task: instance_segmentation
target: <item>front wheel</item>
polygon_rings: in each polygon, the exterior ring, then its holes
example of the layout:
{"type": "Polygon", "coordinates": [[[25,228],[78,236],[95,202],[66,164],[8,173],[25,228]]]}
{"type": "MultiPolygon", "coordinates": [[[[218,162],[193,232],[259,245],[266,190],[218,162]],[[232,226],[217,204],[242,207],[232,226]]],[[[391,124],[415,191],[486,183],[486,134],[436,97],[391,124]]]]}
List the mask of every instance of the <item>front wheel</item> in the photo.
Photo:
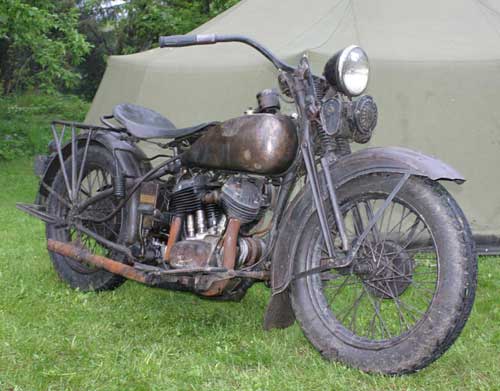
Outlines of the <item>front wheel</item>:
{"type": "MultiPolygon", "coordinates": [[[[439,183],[420,177],[410,177],[363,242],[351,267],[311,275],[295,280],[290,288],[294,312],[307,338],[327,359],[335,359],[368,372],[399,374],[414,372],[428,365],[446,351],[458,337],[471,311],[476,287],[477,263],[473,240],[468,223],[455,201],[439,183]]],[[[351,243],[364,229],[370,219],[401,179],[397,174],[371,174],[352,180],[338,189],[338,197],[351,243]]],[[[312,208],[301,235],[295,261],[295,274],[319,266],[328,258],[317,215],[312,208]]],[[[336,242],[340,241],[333,232],[336,242]]]]}

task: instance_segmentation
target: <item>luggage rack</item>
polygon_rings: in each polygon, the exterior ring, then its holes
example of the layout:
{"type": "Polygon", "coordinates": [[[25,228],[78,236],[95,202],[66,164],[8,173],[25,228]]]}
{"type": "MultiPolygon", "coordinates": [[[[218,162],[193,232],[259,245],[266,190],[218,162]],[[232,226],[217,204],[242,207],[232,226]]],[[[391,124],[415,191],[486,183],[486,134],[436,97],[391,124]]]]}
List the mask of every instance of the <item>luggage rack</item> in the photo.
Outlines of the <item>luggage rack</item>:
{"type": "MultiPolygon", "coordinates": [[[[52,159],[59,159],[59,164],[64,168],[64,163],[68,156],[68,151],[62,149],[65,146],[64,139],[68,129],[71,136],[70,144],[71,172],[68,174],[66,169],[62,169],[65,184],[71,200],[82,181],[84,163],[77,170],[78,139],[80,139],[80,143],[84,142],[83,162],[85,162],[90,141],[95,131],[105,131],[124,132],[125,130],[110,126],[105,122],[106,127],[71,121],[57,120],[51,122],[51,128],[53,139],[49,144],[49,150],[52,154],[48,156],[38,156],[35,160],[34,173],[41,178],[40,185],[46,192],[51,193],[62,200],[62,199],[43,179],[46,170],[49,164],[52,159]],[[84,131],[87,133],[80,133],[84,131]]],[[[16,208],[29,214],[47,223],[59,226],[64,226],[65,222],[47,212],[45,205],[38,202],[33,204],[23,203],[16,203],[16,208]]]]}
{"type": "Polygon", "coordinates": [[[67,127],[84,130],[108,131],[125,132],[125,128],[116,127],[108,121],[110,119],[114,117],[111,115],[109,116],[104,116],[100,117],[101,122],[106,126],[95,125],[78,122],[73,121],[57,120],[53,120],[51,123],[51,128],[53,132],[56,131],[58,126],[62,126],[63,127],[62,131],[65,131],[65,127],[67,127]]]}
{"type": "MultiPolygon", "coordinates": [[[[105,126],[94,125],[71,121],[53,120],[50,127],[53,139],[49,144],[49,155],[39,156],[35,160],[35,174],[40,177],[40,190],[39,195],[33,204],[27,203],[17,203],[16,208],[44,222],[60,228],[70,226],[71,222],[49,213],[43,198],[39,198],[41,192],[45,196],[52,195],[56,197],[70,209],[81,206],[78,200],[78,192],[84,177],[88,151],[91,141],[98,133],[113,132],[118,139],[125,138],[133,142],[137,141],[123,128],[116,127],[107,121],[114,117],[111,115],[100,118],[105,126]],[[52,186],[47,178],[49,167],[55,161],[60,168],[68,199],[62,197],[52,186]],[[122,135],[117,137],[117,133],[122,135]]],[[[121,209],[144,181],[160,177],[173,170],[177,167],[179,157],[159,154],[149,158],[145,157],[140,160],[149,161],[162,157],[168,159],[151,168],[144,175],[137,177],[127,177],[121,168],[117,155],[120,151],[130,152],[117,146],[113,146],[112,152],[115,165],[115,171],[112,177],[112,186],[101,193],[106,196],[112,195],[120,199],[120,203],[108,216],[112,216],[121,209]]],[[[119,250],[126,253],[124,246],[106,244],[119,250]]],[[[102,238],[94,233],[89,233],[98,241],[102,242],[102,238]]]]}
{"type": "MultiPolygon", "coordinates": [[[[104,126],[87,124],[73,121],[53,120],[50,127],[53,139],[49,144],[49,155],[44,156],[40,155],[35,160],[35,174],[40,177],[39,195],[33,204],[27,203],[17,203],[16,208],[46,223],[51,224],[59,228],[70,226],[71,222],[58,216],[50,214],[43,199],[40,194],[46,197],[50,194],[56,197],[71,210],[78,206],[78,194],[85,172],[85,167],[90,143],[98,133],[113,132],[115,137],[119,139],[126,138],[132,142],[138,141],[123,128],[116,127],[109,122],[113,115],[101,117],[104,126]],[[60,168],[66,190],[67,198],[63,198],[52,186],[47,178],[49,167],[55,161],[60,168]]],[[[115,165],[115,171],[112,177],[112,187],[103,191],[103,195],[113,195],[120,199],[120,203],[108,216],[112,216],[121,209],[144,181],[151,179],[158,178],[175,169],[178,164],[179,156],[172,156],[161,154],[150,157],[144,157],[140,159],[149,162],[158,158],[167,158],[154,167],[149,167],[148,172],[139,177],[126,177],[120,166],[117,154],[121,151],[130,152],[115,145],[112,151],[115,165]]],[[[110,243],[104,243],[110,247],[123,253],[129,252],[125,247],[110,243]]],[[[103,238],[91,231],[89,235],[99,242],[103,242],[103,238]]]]}

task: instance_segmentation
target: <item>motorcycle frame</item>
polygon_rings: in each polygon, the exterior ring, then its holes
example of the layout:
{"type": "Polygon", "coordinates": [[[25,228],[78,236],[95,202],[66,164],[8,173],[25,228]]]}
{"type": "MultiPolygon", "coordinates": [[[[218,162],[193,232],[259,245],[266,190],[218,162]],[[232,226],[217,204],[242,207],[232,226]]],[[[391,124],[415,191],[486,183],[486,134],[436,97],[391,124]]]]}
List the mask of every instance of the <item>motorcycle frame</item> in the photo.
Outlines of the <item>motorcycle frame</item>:
{"type": "MultiPolygon", "coordinates": [[[[317,169],[311,132],[312,122],[318,118],[320,106],[317,101],[312,75],[307,57],[301,59],[299,66],[295,68],[283,62],[261,45],[247,37],[236,35],[204,35],[196,36],[162,37],[159,44],[172,47],[223,42],[242,42],[256,49],[271,61],[288,82],[298,113],[298,135],[300,146],[295,161],[288,171],[279,176],[280,186],[269,237],[268,249],[261,259],[265,260],[274,253],[275,245],[281,237],[281,228],[292,191],[299,178],[299,168],[304,164],[308,183],[311,191],[330,259],[321,269],[307,271],[296,278],[334,268],[346,267],[350,265],[363,240],[401,188],[411,175],[418,175],[463,181],[461,175],[440,161],[427,159],[427,167],[422,167],[422,161],[417,162],[413,170],[411,162],[421,160],[421,156],[401,155],[402,161],[388,172],[401,172],[401,179],[379,210],[375,212],[357,241],[350,247],[346,237],[343,219],[335,192],[340,183],[331,172],[331,166],[345,159],[339,159],[331,152],[321,157],[321,172],[317,169]],[[342,254],[338,254],[331,237],[331,228],[328,223],[322,190],[326,190],[334,215],[335,225],[342,242],[342,254]],[[326,183],[326,189],[321,185],[326,183]]],[[[55,194],[50,181],[58,167],[62,169],[65,184],[71,201],[81,179],[89,144],[97,142],[103,144],[114,156],[117,182],[125,180],[126,194],[115,209],[102,219],[90,219],[96,223],[108,220],[125,207],[131,208],[132,218],[128,235],[130,240],[137,237],[137,191],[143,182],[174,173],[180,168],[181,155],[175,155],[152,169],[150,161],[164,155],[158,155],[148,159],[136,145],[137,139],[127,133],[125,129],[114,126],[104,116],[103,121],[106,127],[94,126],[72,122],[54,121],[51,127],[54,140],[54,151],[42,177],[40,192],[55,194]],[[77,156],[83,144],[83,157],[81,167],[77,171],[77,156]],[[63,146],[63,139],[68,126],[71,133],[71,140],[63,146]],[[65,160],[69,155],[71,159],[71,174],[66,173],[65,160]],[[58,135],[57,126],[62,127],[58,135]],[[83,135],[78,130],[85,130],[83,135]]],[[[77,223],[74,227],[104,245],[123,254],[138,267],[148,269],[148,265],[137,263],[127,246],[111,242],[77,223]]],[[[70,222],[59,221],[44,211],[39,201],[38,205],[18,204],[18,208],[48,223],[63,227],[70,222]]],[[[76,206],[79,213],[92,203],[112,194],[115,189],[111,188],[89,199],[82,205],[76,206]]],[[[288,275],[283,286],[272,280],[273,294],[282,292],[292,278],[288,275]]],[[[268,274],[249,274],[247,278],[270,279],[268,274]]],[[[289,263],[284,270],[289,274],[291,267],[289,263]]],[[[171,147],[176,145],[171,142],[161,146],[171,147]]],[[[374,164],[377,172],[384,170],[374,164]]],[[[214,276],[222,272],[213,270],[214,276]]],[[[271,263],[273,274],[276,267],[271,263]]]]}

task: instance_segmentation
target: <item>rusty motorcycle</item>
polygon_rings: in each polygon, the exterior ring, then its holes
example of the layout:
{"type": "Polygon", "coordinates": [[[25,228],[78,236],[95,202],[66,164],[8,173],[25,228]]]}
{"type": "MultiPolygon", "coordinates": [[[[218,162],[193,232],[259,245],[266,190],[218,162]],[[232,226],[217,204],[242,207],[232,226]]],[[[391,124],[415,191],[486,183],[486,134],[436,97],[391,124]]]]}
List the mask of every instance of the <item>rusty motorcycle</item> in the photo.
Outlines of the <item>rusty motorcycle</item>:
{"type": "Polygon", "coordinates": [[[338,360],[368,372],[399,374],[414,372],[432,363],[454,343],[469,316],[475,296],[477,264],[470,228],[461,209],[439,181],[465,182],[456,170],[437,159],[409,149],[397,147],[367,148],[353,153],[349,144],[369,142],[377,122],[378,112],[373,96],[363,95],[369,79],[368,57],[360,46],[349,46],[330,57],[321,76],[313,74],[307,56],[303,56],[296,67],[285,63],[259,43],[243,35],[210,35],[161,36],[160,47],[177,47],[233,42],[245,43],[260,52],[276,67],[278,89],[266,89],[257,94],[257,107],[236,118],[180,128],[155,111],[129,103],[118,104],[99,126],[65,121],[54,121],[51,126],[53,138],[46,156],[37,157],[36,170],[41,179],[35,203],[16,206],[46,223],[47,246],[56,272],[70,286],[87,292],[114,289],[128,279],[159,288],[187,291],[206,298],[239,301],[256,281],[266,284],[272,293],[264,318],[264,329],[289,327],[296,320],[313,346],[327,359],[338,360]],[[152,141],[166,151],[150,158],[140,149],[139,141],[152,141]],[[280,108],[283,100],[293,103],[296,113],[286,113],[280,108]]]}

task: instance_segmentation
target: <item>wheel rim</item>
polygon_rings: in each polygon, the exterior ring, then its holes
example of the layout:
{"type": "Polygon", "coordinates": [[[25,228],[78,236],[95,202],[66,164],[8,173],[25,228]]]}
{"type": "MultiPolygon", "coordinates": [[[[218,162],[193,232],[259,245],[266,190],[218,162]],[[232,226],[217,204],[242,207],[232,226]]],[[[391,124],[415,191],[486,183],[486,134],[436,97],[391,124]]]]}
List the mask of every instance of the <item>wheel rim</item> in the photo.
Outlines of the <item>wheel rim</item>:
{"type": "MultiPolygon", "coordinates": [[[[426,319],[439,285],[439,258],[432,233],[421,215],[405,202],[395,198],[363,243],[351,267],[344,270],[332,270],[310,278],[320,279],[322,290],[319,306],[326,305],[333,316],[342,326],[342,332],[336,335],[347,335],[346,342],[365,348],[377,348],[390,346],[406,338],[426,319]]],[[[351,243],[363,230],[367,223],[386,198],[386,194],[368,194],[357,198],[342,206],[343,213],[346,224],[346,232],[351,243]]],[[[318,265],[328,257],[321,233],[309,253],[309,266],[318,265]]],[[[335,244],[340,248],[340,240],[334,232],[335,244]]]]}
{"type": "MultiPolygon", "coordinates": [[[[66,202],[71,208],[59,201],[58,215],[66,219],[73,210],[77,210],[77,205],[100,192],[104,191],[112,187],[112,175],[104,166],[96,162],[87,161],[84,170],[80,187],[77,191],[77,196],[75,201],[70,201],[67,190],[62,195],[66,202]]],[[[118,213],[114,217],[107,221],[102,223],[96,223],[86,220],[90,218],[95,219],[101,218],[107,215],[118,203],[115,197],[111,196],[102,199],[88,206],[77,221],[86,228],[94,232],[108,240],[115,242],[119,240],[122,220],[122,213],[118,213]]],[[[104,256],[109,256],[112,251],[100,244],[94,239],[88,235],[81,232],[72,227],[59,230],[58,237],[66,242],[72,242],[87,249],[91,253],[104,256]]],[[[70,267],[77,272],[86,274],[93,273],[102,270],[92,265],[86,264],[67,258],[66,260],[70,267]]]]}

